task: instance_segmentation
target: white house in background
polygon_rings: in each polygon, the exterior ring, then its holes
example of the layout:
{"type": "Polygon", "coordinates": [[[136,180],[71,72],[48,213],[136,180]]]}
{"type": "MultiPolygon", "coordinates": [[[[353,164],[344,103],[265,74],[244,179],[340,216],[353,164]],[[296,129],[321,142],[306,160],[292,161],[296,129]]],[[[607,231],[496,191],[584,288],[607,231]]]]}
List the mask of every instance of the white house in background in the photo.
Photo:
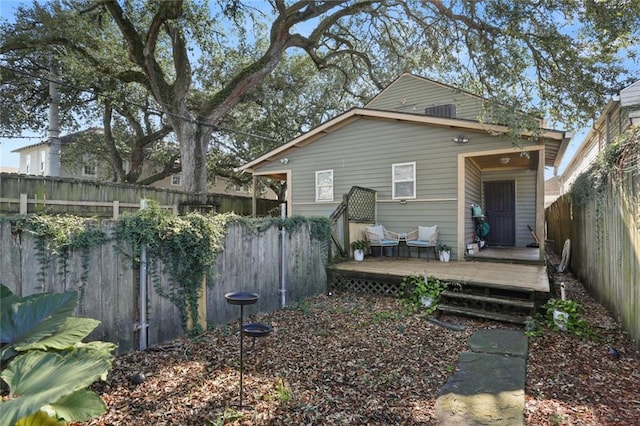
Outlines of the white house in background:
{"type": "MultiPolygon", "coordinates": [[[[68,134],[59,138],[60,142],[59,146],[49,140],[44,141],[13,150],[20,155],[19,169],[14,169],[6,171],[26,174],[95,180],[111,181],[111,177],[104,171],[109,169],[101,164],[95,155],[84,155],[82,164],[78,170],[69,170],[60,163],[60,157],[65,156],[65,148],[72,142],[74,138],[85,132],[101,132],[100,129],[93,128],[86,130],[68,134]]],[[[226,194],[240,196],[251,196],[253,192],[249,185],[240,186],[233,183],[227,178],[216,176],[214,182],[210,182],[208,188],[210,193],[226,194]]],[[[155,182],[151,186],[159,188],[181,190],[181,172],[155,182]]],[[[265,190],[260,194],[260,198],[277,199],[277,195],[271,190],[265,190]]]]}
{"type": "Polygon", "coordinates": [[[640,124],[640,80],[621,90],[619,95],[610,100],[598,117],[559,179],[560,188],[559,195],[569,192],[577,177],[588,169],[601,151],[621,134],[625,132],[631,125],[640,124]]]}

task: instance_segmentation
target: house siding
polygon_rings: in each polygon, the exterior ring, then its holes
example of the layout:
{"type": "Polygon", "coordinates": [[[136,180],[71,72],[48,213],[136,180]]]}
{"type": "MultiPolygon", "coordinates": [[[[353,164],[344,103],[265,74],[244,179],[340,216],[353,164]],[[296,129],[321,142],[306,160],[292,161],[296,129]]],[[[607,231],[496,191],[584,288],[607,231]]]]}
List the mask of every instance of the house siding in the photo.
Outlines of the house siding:
{"type": "Polygon", "coordinates": [[[465,234],[464,242],[469,243],[475,241],[475,223],[472,217],[471,204],[478,204],[482,206],[482,176],[481,171],[477,165],[470,159],[465,159],[465,166],[466,170],[465,177],[466,181],[465,186],[465,205],[467,208],[464,214],[465,222],[464,224],[465,234]]]}
{"type": "Polygon", "coordinates": [[[534,241],[527,226],[528,224],[535,230],[536,194],[536,172],[533,170],[522,170],[518,171],[498,172],[483,172],[482,177],[483,183],[494,181],[506,181],[515,180],[516,211],[515,226],[516,247],[524,247],[534,241]]]}
{"type": "Polygon", "coordinates": [[[417,77],[409,75],[403,75],[364,107],[366,108],[407,113],[424,114],[427,107],[450,104],[456,105],[456,118],[462,119],[477,120],[482,113],[482,103],[481,99],[467,93],[417,77]]]}
{"type": "MultiPolygon", "coordinates": [[[[377,220],[393,231],[406,232],[420,226],[438,224],[440,231],[440,241],[455,247],[457,240],[457,158],[459,153],[511,148],[511,143],[491,135],[467,132],[470,142],[463,145],[453,143],[452,138],[460,132],[456,129],[365,118],[360,118],[298,151],[288,154],[291,177],[289,192],[292,200],[292,214],[308,216],[328,216],[336,207],[346,193],[355,185],[377,190],[377,220]],[[416,161],[416,199],[410,199],[404,204],[392,199],[392,164],[416,161]],[[315,171],[330,169],[334,170],[334,202],[315,203],[315,171]]],[[[282,169],[282,164],[276,161],[260,168],[260,174],[282,169]]],[[[469,196],[479,199],[479,170],[474,170],[470,178],[476,182],[476,189],[469,196]]]]}

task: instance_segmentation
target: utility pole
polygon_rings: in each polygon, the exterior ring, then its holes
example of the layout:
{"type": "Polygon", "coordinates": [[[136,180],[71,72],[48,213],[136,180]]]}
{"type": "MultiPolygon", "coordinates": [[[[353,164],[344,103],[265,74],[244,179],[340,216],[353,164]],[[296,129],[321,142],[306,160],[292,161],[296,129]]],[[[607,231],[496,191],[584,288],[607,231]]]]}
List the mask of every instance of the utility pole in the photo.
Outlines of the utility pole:
{"type": "Polygon", "coordinates": [[[48,175],[53,176],[60,176],[60,157],[61,147],[59,123],[59,115],[60,95],[58,90],[59,72],[57,64],[54,59],[50,60],[49,85],[50,96],[49,103],[48,126],[49,163],[49,171],[48,175]]]}

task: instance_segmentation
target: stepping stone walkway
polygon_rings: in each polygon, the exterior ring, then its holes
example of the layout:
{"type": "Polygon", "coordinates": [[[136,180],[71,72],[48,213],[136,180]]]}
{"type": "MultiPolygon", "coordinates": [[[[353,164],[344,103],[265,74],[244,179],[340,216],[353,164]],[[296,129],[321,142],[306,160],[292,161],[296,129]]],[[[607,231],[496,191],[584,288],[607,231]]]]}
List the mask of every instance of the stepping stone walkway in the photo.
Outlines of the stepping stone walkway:
{"type": "Polygon", "coordinates": [[[528,348],[528,342],[522,331],[501,329],[484,329],[476,332],[470,337],[467,343],[471,352],[465,352],[461,354],[457,370],[448,380],[441,390],[435,406],[439,424],[467,426],[476,425],[498,425],[513,426],[524,425],[524,418],[526,363],[528,348]]]}

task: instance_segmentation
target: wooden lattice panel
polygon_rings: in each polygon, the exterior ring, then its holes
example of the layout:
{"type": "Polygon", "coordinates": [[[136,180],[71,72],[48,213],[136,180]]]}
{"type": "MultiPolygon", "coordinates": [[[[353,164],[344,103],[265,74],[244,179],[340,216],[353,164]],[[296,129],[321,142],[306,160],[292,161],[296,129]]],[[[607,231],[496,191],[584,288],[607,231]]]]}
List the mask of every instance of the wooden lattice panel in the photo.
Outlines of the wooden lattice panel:
{"type": "Polygon", "coordinates": [[[398,296],[399,288],[397,284],[392,284],[384,282],[368,279],[348,277],[339,276],[335,276],[332,282],[332,287],[340,291],[352,292],[359,294],[374,294],[390,296],[398,296]]]}

